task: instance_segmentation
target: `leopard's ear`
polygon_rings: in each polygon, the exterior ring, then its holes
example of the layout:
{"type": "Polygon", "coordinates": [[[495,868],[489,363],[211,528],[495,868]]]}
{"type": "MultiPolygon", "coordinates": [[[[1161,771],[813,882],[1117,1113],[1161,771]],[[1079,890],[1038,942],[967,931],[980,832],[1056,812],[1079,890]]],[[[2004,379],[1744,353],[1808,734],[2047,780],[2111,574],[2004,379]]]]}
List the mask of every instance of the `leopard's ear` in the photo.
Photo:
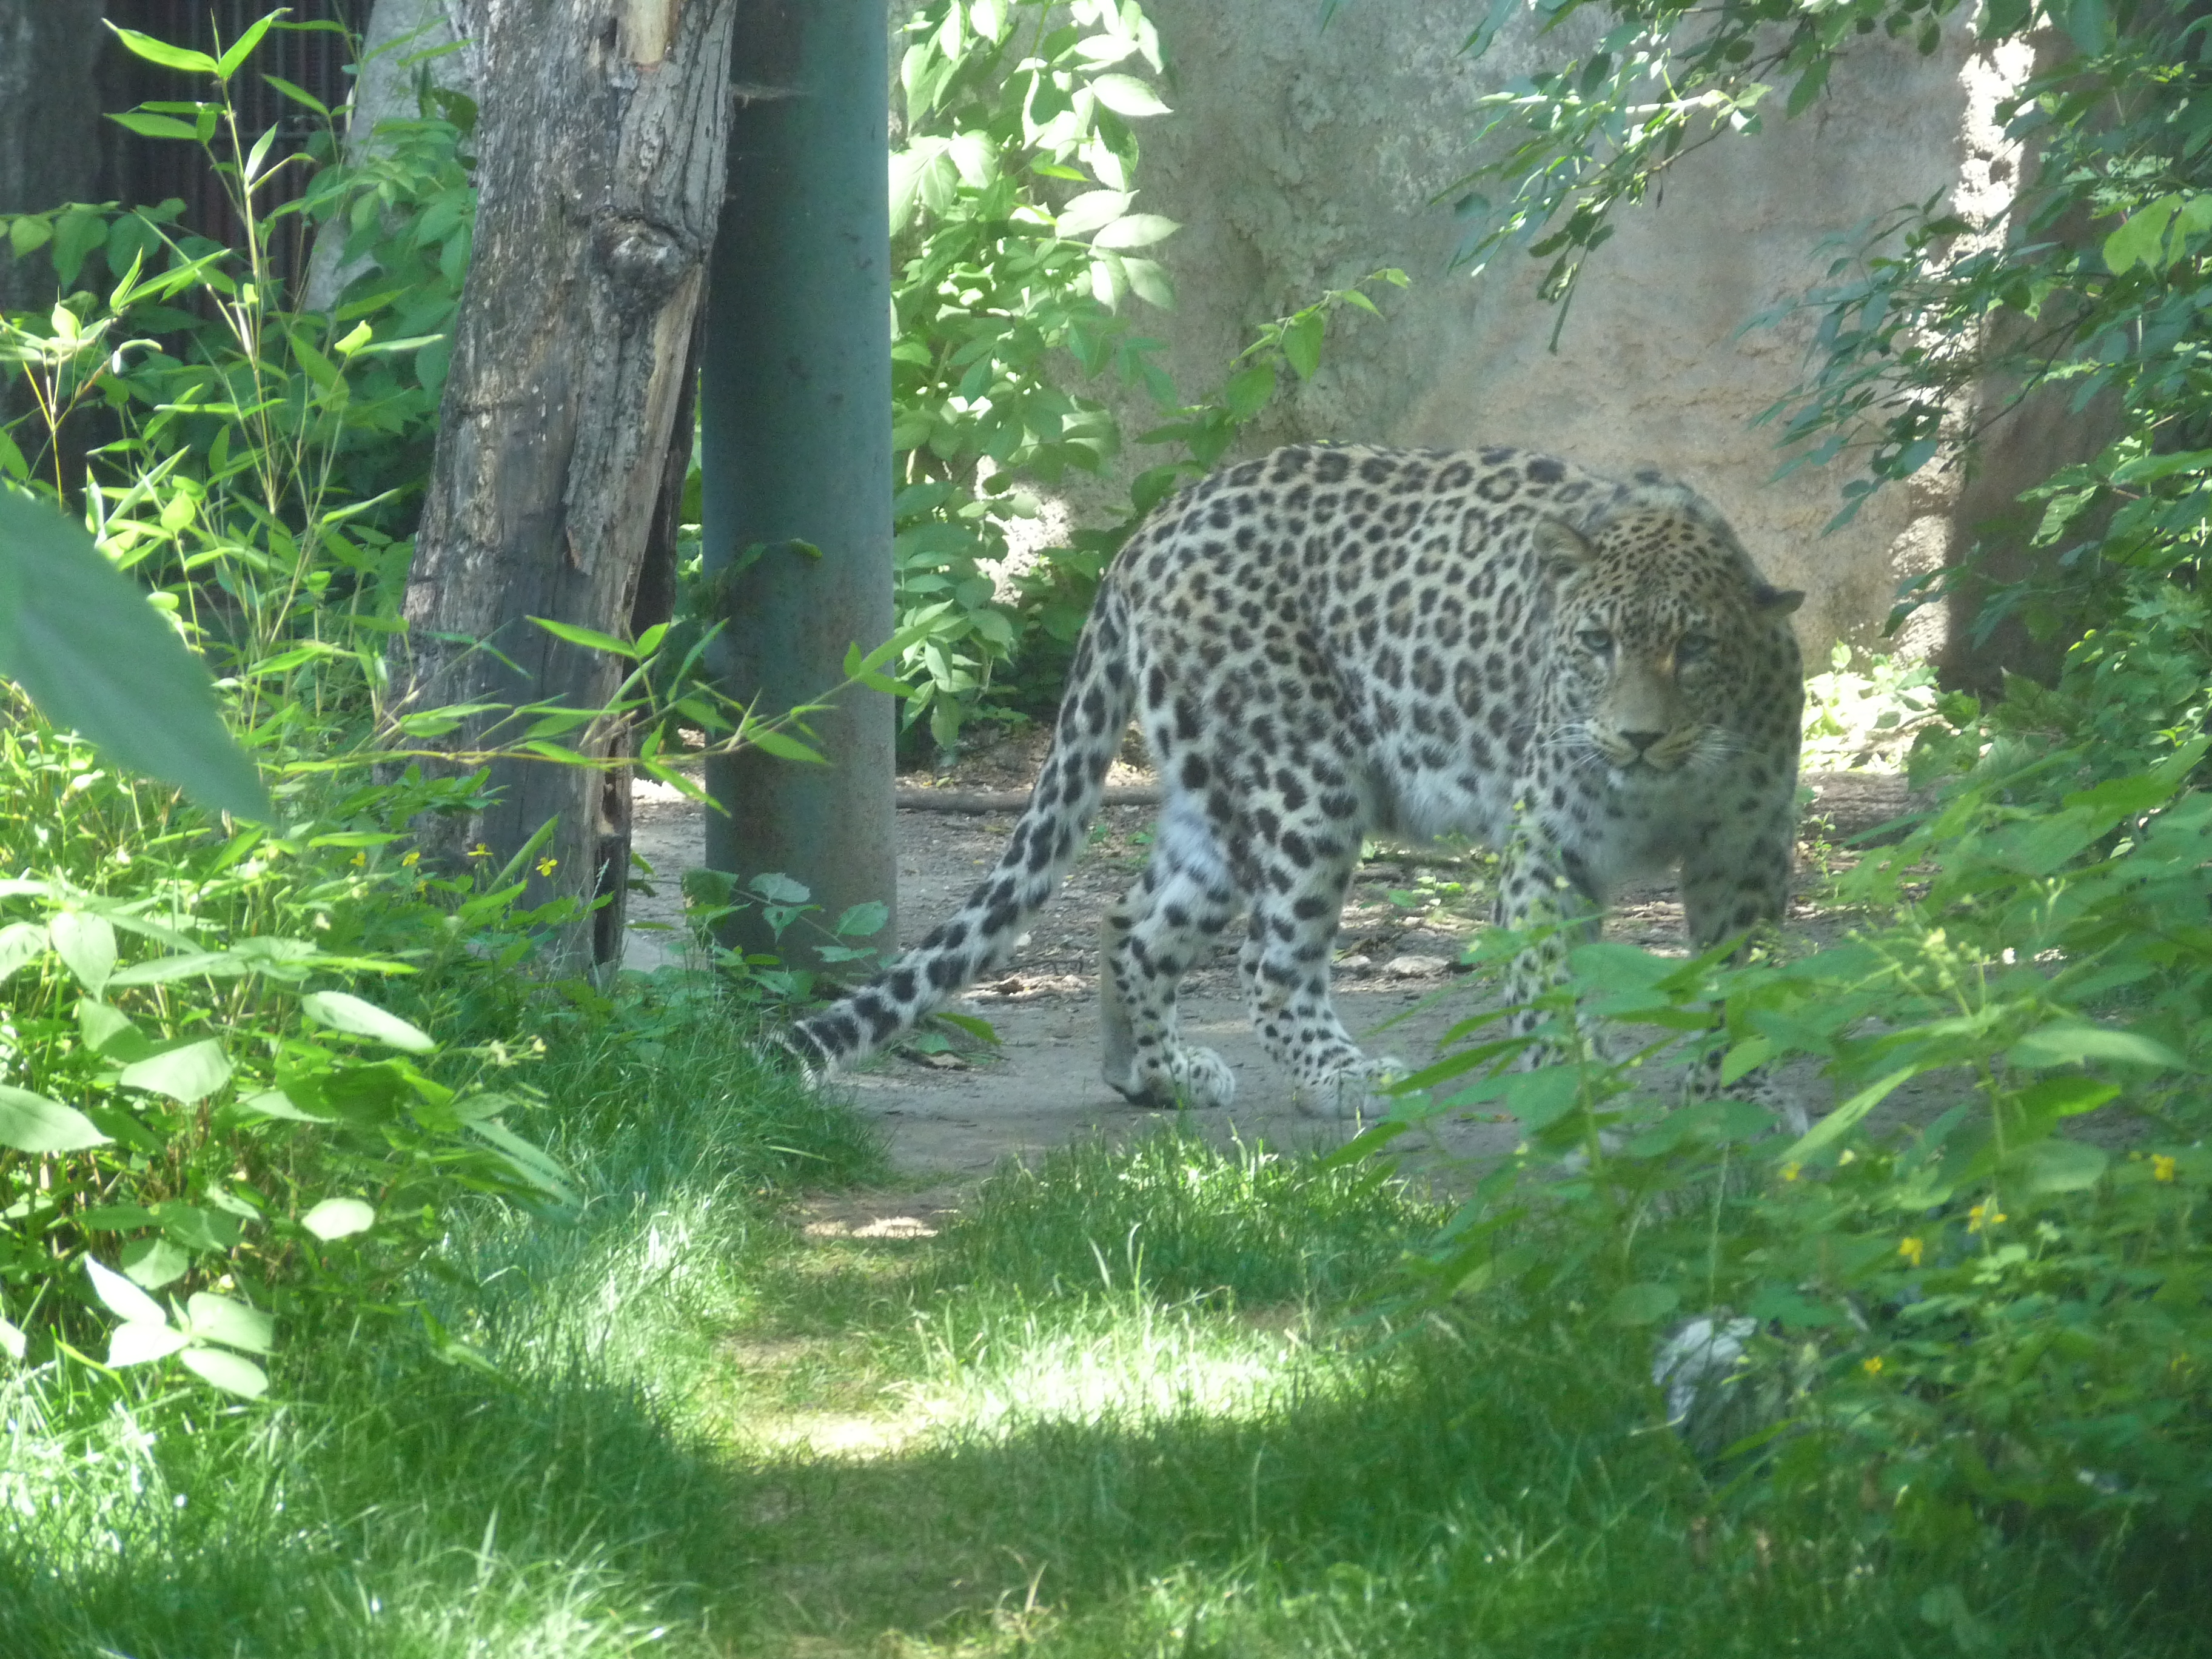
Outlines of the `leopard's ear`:
{"type": "Polygon", "coordinates": [[[1531,526],[1531,542],[1541,568],[1553,577],[1565,577],[1585,568],[1595,556],[1595,549],[1581,532],[1562,520],[1540,516],[1531,526]]]}
{"type": "Polygon", "coordinates": [[[1802,590],[1779,590],[1762,582],[1754,589],[1753,599],[1754,606],[1760,613],[1778,617],[1794,613],[1803,603],[1807,594],[1802,590]]]}

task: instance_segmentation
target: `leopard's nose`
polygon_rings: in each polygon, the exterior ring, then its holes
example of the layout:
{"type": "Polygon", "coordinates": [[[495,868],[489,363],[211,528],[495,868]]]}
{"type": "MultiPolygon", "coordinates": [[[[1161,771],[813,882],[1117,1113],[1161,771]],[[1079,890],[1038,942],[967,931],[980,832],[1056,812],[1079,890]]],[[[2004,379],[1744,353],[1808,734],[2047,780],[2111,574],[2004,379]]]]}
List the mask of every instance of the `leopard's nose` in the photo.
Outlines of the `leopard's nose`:
{"type": "Polygon", "coordinates": [[[1632,748],[1640,758],[1651,745],[1667,735],[1662,731],[1638,731],[1622,730],[1618,734],[1620,739],[1632,748]]]}

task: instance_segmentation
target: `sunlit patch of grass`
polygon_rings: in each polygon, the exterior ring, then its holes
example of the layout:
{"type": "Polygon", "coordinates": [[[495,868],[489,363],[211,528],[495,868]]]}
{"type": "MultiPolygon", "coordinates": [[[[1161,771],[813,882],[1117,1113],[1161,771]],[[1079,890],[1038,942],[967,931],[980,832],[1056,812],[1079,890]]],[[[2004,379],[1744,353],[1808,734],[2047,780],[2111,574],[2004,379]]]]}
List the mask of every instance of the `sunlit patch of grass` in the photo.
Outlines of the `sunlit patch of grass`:
{"type": "Polygon", "coordinates": [[[2191,1652],[2188,1624],[2112,1599],[2087,1564],[2068,1565],[2043,1545],[1990,1539],[1960,1557],[1869,1553],[1853,1514],[1731,1515],[1658,1420],[1644,1335],[1578,1312],[1483,1301],[1380,1345],[1335,1326],[1326,1292],[1279,1301],[1285,1285],[1316,1284],[1297,1255],[1313,1238],[1323,1260],[1367,1248],[1366,1272],[1391,1259],[1384,1218],[1429,1214],[1387,1188],[1338,1187],[1342,1172],[1288,1160],[1256,1165],[1174,1137],[1121,1151],[1075,1147],[1029,1172],[1002,1171],[939,1242],[897,1247],[899,1293],[872,1303],[880,1340],[866,1352],[881,1437],[860,1453],[818,1443],[760,1455],[746,1475],[752,1557],[767,1601],[758,1652],[1119,1659],[1125,1656],[1532,1656],[1534,1659],[1814,1652],[1849,1659],[1923,1650],[1930,1607],[1971,1607],[1970,1637],[2027,1654],[2191,1652]],[[1152,1238],[1166,1237],[1176,1273],[1148,1272],[1152,1238]]]}
{"type": "Polygon", "coordinates": [[[939,1286],[964,1282],[1046,1297],[1077,1294],[1119,1277],[1153,1296],[1171,1300],[1213,1296],[1243,1307],[1332,1297],[1367,1284],[1442,1216],[1369,1164],[1333,1166],[1249,1145],[1224,1152],[1188,1131],[1170,1128],[1119,1148],[1088,1140],[1053,1152],[1032,1168],[1012,1164],[995,1173],[947,1230],[933,1269],[939,1286]]]}
{"type": "MultiPolygon", "coordinates": [[[[2176,1659],[2200,1650],[2203,1621],[2180,1603],[2118,1594],[2106,1565],[2050,1544],[1981,1534],[1947,1551],[1869,1550],[1859,1512],[1733,1514],[1657,1420],[1644,1334],[1577,1312],[1480,1299],[1391,1337],[1339,1316],[1434,1212],[1370,1175],[1164,1136],[1119,1151],[1085,1146],[997,1176],[939,1237],[811,1237],[778,1202],[807,1159],[768,1151],[827,1107],[702,1038],[696,1073],[654,1085],[577,1062],[578,1091],[548,1116],[590,1200],[580,1219],[526,1226],[486,1213],[457,1234],[446,1266],[483,1291],[437,1291],[432,1306],[501,1370],[501,1380],[377,1340],[324,1352],[319,1382],[298,1405],[251,1413],[133,1396],[158,1441],[82,1376],[17,1382],[0,1409],[0,1655],[190,1659],[209,1653],[407,1659],[761,1655],[782,1659],[1316,1659],[1817,1655],[1844,1659],[1958,1650],[2176,1659]]],[[[866,1134],[825,1116],[811,1148],[865,1171],[866,1134]]]]}
{"type": "Polygon", "coordinates": [[[1297,1332],[1253,1328],[1194,1303],[1164,1304],[1133,1290],[1116,1292],[1110,1288],[1044,1310],[1016,1303],[994,1310],[945,1308],[927,1328],[932,1372],[912,1387],[913,1407],[945,1434],[996,1436],[1042,1423],[1137,1424],[1184,1413],[1214,1418],[1255,1418],[1279,1403],[1292,1386],[1311,1386],[1321,1368],[1303,1364],[1311,1352],[1297,1332]]]}

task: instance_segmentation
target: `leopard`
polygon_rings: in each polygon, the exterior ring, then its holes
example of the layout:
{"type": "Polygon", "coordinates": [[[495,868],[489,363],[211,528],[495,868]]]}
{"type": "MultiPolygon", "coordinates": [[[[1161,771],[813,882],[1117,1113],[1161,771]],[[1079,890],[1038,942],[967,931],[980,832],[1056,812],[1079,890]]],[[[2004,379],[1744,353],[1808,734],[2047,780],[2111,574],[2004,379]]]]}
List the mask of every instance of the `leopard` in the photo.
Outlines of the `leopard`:
{"type": "Polygon", "coordinates": [[[1366,841],[1466,836],[1500,852],[1493,916],[1529,940],[1507,973],[1513,1030],[1529,1041],[1523,1065],[1544,1061],[1534,1004],[1623,884],[1675,875],[1697,951],[1769,932],[1784,915],[1791,870],[1804,684],[1792,617],[1805,596],[1768,582],[1715,507],[1654,466],[1614,479],[1551,455],[1498,446],[1462,451],[1301,443],[1218,470],[1155,507],[1108,565],[1081,632],[1035,788],[994,867],[952,915],[871,981],[785,1029],[784,1045],[821,1075],[888,1043],[1008,958],[1080,849],[1133,717],[1164,788],[1146,863],[1100,927],[1103,1080],[1139,1107],[1221,1108],[1234,1099],[1237,1078],[1219,1054],[1179,1035],[1177,983],[1241,915],[1238,972],[1253,1027],[1308,1113],[1330,1118],[1363,1114],[1404,1073],[1397,1060],[1363,1053],[1333,1002],[1332,969],[1341,908],[1366,841]]]}

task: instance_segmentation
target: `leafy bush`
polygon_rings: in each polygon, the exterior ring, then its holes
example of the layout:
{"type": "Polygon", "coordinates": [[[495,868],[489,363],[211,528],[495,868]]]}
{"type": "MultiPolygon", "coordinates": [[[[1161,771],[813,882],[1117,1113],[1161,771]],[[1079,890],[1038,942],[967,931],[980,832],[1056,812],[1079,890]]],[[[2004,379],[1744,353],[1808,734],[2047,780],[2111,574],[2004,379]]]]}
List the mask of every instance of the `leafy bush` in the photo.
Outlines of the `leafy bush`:
{"type": "MultiPolygon", "coordinates": [[[[1999,113],[2042,157],[2008,223],[1969,227],[1935,201],[1900,209],[1812,295],[1819,341],[1806,384],[1776,412],[1797,464],[1859,457],[1841,519],[1881,483],[1972,456],[1953,411],[1988,376],[2116,410],[2118,434],[2099,456],[2031,489],[2041,566],[1992,593],[1981,627],[2011,615],[2071,642],[2054,686],[2008,678],[2002,700],[1914,689],[1913,778],[1942,795],[1897,845],[1866,854],[1839,887],[1862,931],[1793,959],[1665,961],[1610,944],[1575,949],[1583,1019],[1627,1024],[1612,1058],[1579,1038],[1572,988],[1547,999],[1550,1025],[1583,1059],[1527,1074],[1504,1070],[1522,1046],[1468,1023],[1404,1119],[1495,1102],[1519,1118],[1528,1141],[1443,1230],[1417,1276],[1416,1300],[1480,1294],[1638,1328],[1698,1314],[1745,1337],[1747,1376],[1727,1382],[1759,1428],[1723,1451],[1743,1504],[1818,1498],[1868,1536],[1957,1553],[2028,1516],[2064,1522],[2068,1536],[2174,1535],[2201,1525],[2212,1475],[2207,1418],[2206,1075],[2212,1064],[2212,796],[2203,789],[2212,654],[2199,589],[2212,466],[2197,310],[2212,236],[2203,185],[2202,25],[2159,7],[2057,0],[1982,8],[1976,24],[1984,44],[2060,28],[2077,49],[2024,82],[1999,113]],[[1663,1053],[1720,1020],[1730,1096],[1683,1106],[1652,1080],[1663,1053]],[[1838,1103],[1808,1133],[1778,1138],[1757,1072],[1825,1077],[1838,1103]]],[[[1470,194],[1470,258],[1526,246],[1557,295],[1589,277],[1615,214],[1689,149],[1755,128],[1784,82],[1790,115],[1811,106],[1850,40],[1879,31],[1933,49],[1957,7],[1922,2],[1695,8],[1670,0],[1618,0],[1594,49],[1488,100],[1499,161],[1468,183],[1504,186],[1503,206],[1470,194]]],[[[1973,590],[1972,563],[1904,598],[1973,590]]]]}
{"type": "MultiPolygon", "coordinates": [[[[899,77],[906,102],[905,145],[893,155],[895,544],[900,623],[919,635],[905,652],[906,721],[927,719],[933,740],[950,748],[963,722],[985,709],[997,676],[1018,658],[1024,673],[1015,699],[1033,707],[1054,698],[1102,570],[1137,520],[1178,486],[1208,469],[1273,398],[1284,366],[1304,378],[1315,372],[1328,314],[1343,305],[1375,311],[1362,286],[1334,291],[1260,330],[1213,394],[1186,405],[1155,357],[1161,343],[1135,332],[1123,307],[1131,296],[1158,307],[1174,303],[1166,273],[1146,252],[1178,228],[1171,220],[1139,210],[1137,123],[1168,110],[1143,72],[1162,70],[1161,42],[1137,0],[932,0],[912,14],[899,77]],[[1125,435],[1106,397],[1077,388],[1101,381],[1143,392],[1162,418],[1136,441],[1173,446],[1169,459],[1136,474],[1124,520],[1038,550],[1029,569],[1008,576],[1009,527],[1039,510],[1026,485],[1058,486],[1070,471],[1095,473],[1121,453],[1125,435]]],[[[1404,283],[1402,274],[1387,270],[1366,280],[1404,283]]]]}
{"type": "MultiPolygon", "coordinates": [[[[412,513],[400,486],[428,450],[466,234],[459,126],[427,121],[362,171],[326,167],[307,196],[266,214],[273,134],[241,136],[226,88],[278,19],[272,15],[217,58],[122,32],[133,52],[210,81],[211,97],[131,111],[125,125],[206,147],[247,235],[237,251],[175,231],[176,204],[146,212],[74,206],[8,221],[11,249],[50,256],[64,295],[49,313],[0,318],[0,356],[29,387],[33,408],[0,441],[11,564],[28,559],[43,520],[23,495],[77,503],[108,562],[151,586],[164,623],[216,664],[232,722],[274,782],[253,823],[232,821],[122,775],[16,698],[0,736],[3,911],[0,1152],[0,1342],[17,1360],[91,1349],[116,1368],[170,1357],[233,1393],[261,1393],[279,1318],[290,1328],[419,1307],[401,1288],[463,1194],[484,1192],[536,1206],[568,1201],[561,1171],[507,1123],[536,1110],[513,1038],[526,990],[509,970],[550,915],[516,914],[520,866],[430,877],[401,846],[410,818],[472,806],[481,778],[428,778],[399,762],[368,781],[393,724],[383,703],[412,513]],[[352,213],[368,267],[330,318],[283,309],[268,260],[274,223],[304,210],[352,213]],[[82,287],[104,264],[112,288],[82,287]]],[[[103,740],[131,719],[157,722],[83,631],[88,611],[53,622],[81,653],[75,678],[108,693],[71,717],[103,740]]]]}

